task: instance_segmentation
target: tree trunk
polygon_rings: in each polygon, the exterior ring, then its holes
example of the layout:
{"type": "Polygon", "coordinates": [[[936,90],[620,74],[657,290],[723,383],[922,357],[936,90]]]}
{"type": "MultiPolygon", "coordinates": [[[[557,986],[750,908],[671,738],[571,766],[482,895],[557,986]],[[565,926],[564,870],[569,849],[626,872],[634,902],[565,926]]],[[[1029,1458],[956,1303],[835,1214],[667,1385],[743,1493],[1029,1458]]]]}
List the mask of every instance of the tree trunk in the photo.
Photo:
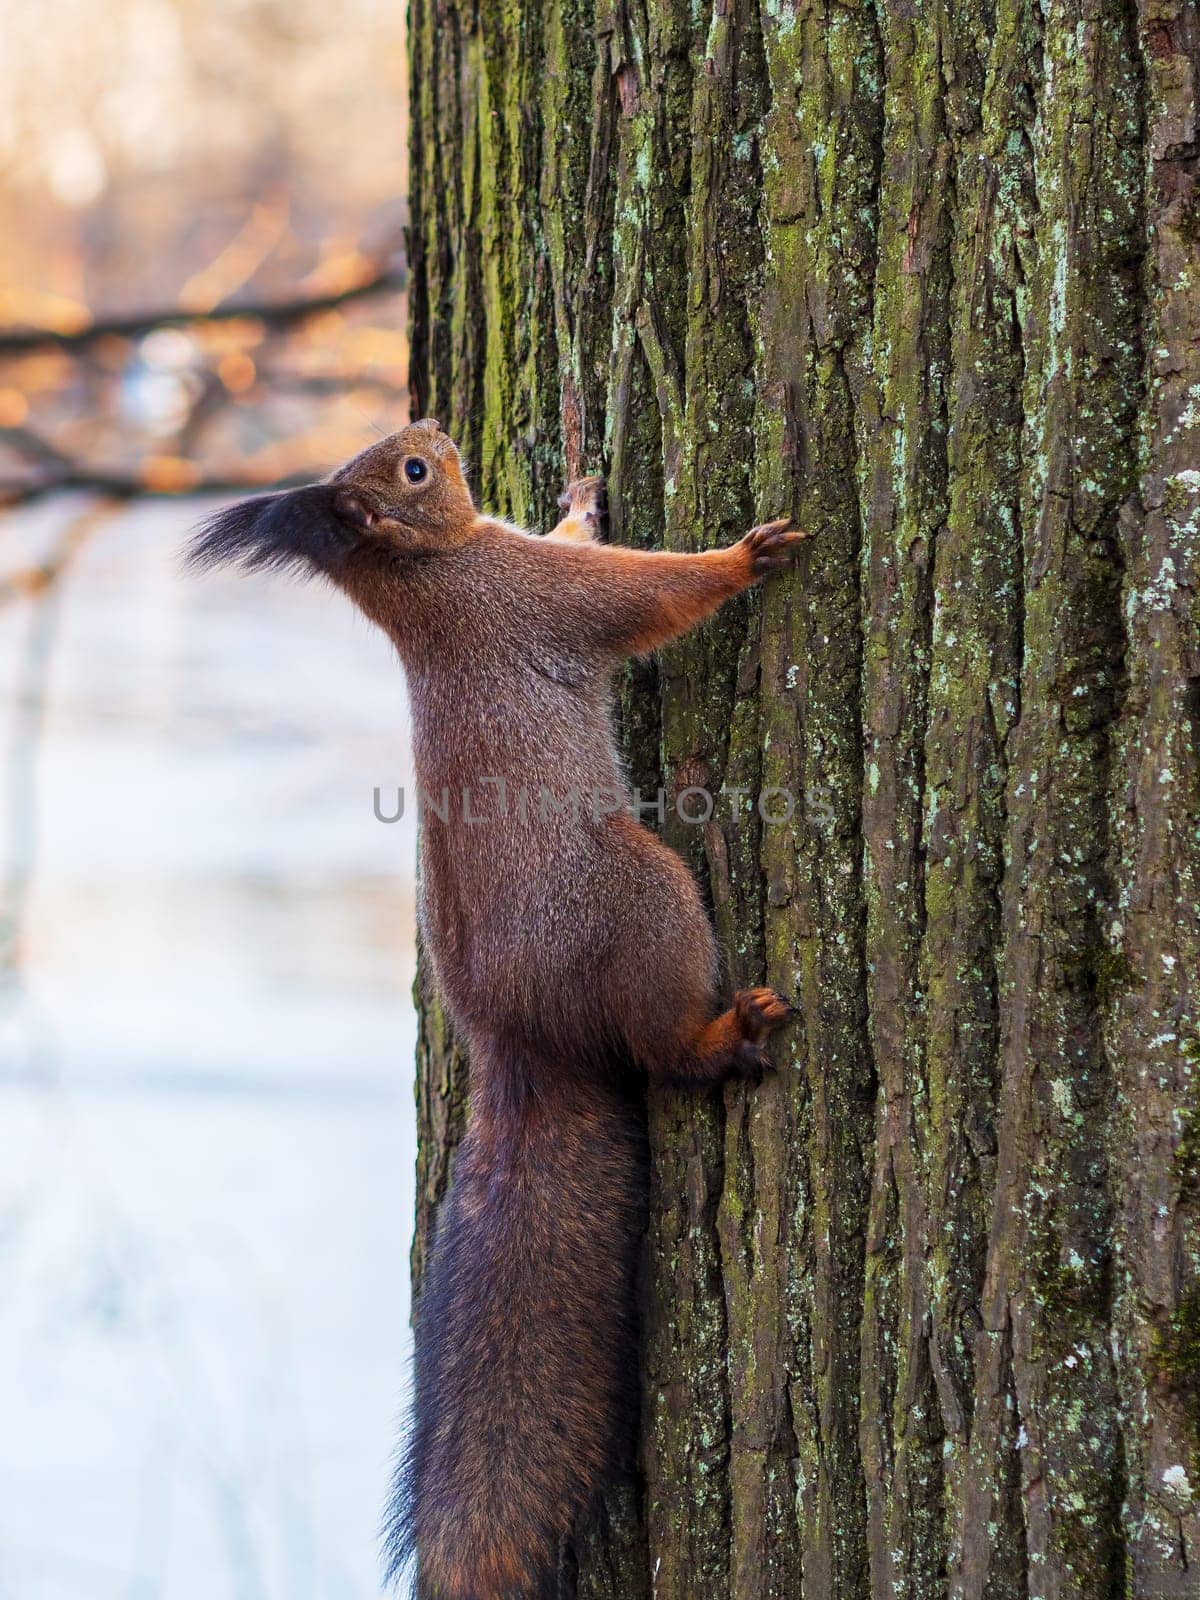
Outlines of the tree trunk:
{"type": "MultiPolygon", "coordinates": [[[[991,1600],[1200,1596],[1200,146],[1194,98],[1200,24],[1187,0],[778,0],[612,2],[608,0],[411,0],[413,414],[434,413],[460,439],[486,507],[543,528],[568,476],[607,472],[614,539],[686,549],[728,542],[762,517],[792,511],[815,534],[795,570],[624,678],[621,733],[643,797],[666,786],[665,834],[707,884],[731,984],[765,980],[798,998],[800,1021],[776,1042],[777,1076],[716,1101],[652,1092],[653,1197],[646,1251],[642,1480],[580,1536],[579,1592],[593,1599],[991,1600]],[[682,821],[673,801],[690,784],[721,796],[703,827],[682,821]],[[755,799],[773,788],[797,797],[791,821],[764,821],[755,799]]],[[[417,1278],[462,1122],[466,1068],[427,984],[422,990],[417,1278]]]]}

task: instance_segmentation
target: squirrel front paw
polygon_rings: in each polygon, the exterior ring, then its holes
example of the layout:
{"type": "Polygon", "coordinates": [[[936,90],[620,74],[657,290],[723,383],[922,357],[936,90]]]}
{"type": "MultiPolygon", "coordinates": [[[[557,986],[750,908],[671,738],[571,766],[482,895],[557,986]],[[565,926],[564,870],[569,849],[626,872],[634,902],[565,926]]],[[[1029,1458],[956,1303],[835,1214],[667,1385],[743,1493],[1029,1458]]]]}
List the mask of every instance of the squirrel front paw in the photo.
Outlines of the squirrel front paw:
{"type": "Polygon", "coordinates": [[[785,517],[757,526],[749,531],[740,542],[748,561],[752,579],[757,580],[779,570],[793,558],[800,544],[810,537],[807,533],[794,527],[791,519],[785,517]]]}
{"type": "Polygon", "coordinates": [[[559,498],[558,505],[566,514],[552,532],[552,537],[581,542],[601,539],[607,510],[606,480],[596,475],[573,480],[559,498]]]}
{"type": "Polygon", "coordinates": [[[606,493],[605,480],[599,476],[586,476],[572,481],[559,497],[557,502],[560,509],[573,511],[578,514],[602,514],[606,507],[606,493]]]}

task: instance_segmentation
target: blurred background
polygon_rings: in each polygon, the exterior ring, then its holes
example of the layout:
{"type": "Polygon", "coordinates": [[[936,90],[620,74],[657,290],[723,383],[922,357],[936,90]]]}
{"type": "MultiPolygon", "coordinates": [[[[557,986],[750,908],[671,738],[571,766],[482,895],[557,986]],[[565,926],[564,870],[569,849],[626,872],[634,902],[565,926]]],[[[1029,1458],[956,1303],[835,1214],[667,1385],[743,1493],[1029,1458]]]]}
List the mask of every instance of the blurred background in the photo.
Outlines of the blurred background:
{"type": "Polygon", "coordinates": [[[183,578],[178,558],[189,527],[223,496],[319,475],[407,417],[402,235],[406,186],[403,6],[352,0],[335,10],[313,0],[50,0],[40,7],[5,6],[0,43],[0,1297],[0,1597],[4,1600],[347,1600],[379,1594],[376,1534],[407,1371],[407,1256],[412,1213],[413,831],[376,821],[372,791],[410,782],[403,681],[389,646],[330,591],[259,577],[183,578]]]}

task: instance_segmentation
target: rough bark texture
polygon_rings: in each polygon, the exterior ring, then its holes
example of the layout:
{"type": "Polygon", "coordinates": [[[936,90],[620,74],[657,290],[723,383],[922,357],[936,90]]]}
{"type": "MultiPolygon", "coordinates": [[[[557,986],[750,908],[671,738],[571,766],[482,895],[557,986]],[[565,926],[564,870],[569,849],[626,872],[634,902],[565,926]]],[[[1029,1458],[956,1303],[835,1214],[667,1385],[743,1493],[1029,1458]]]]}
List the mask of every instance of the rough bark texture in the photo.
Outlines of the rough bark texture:
{"type": "MultiPolygon", "coordinates": [[[[818,534],[795,570],[624,680],[621,715],[632,777],[646,796],[667,787],[666,833],[708,884],[731,983],[766,981],[798,996],[802,1019],[777,1045],[778,1077],[712,1101],[652,1095],[653,1205],[646,1255],[642,1479],[580,1535],[579,1593],[592,1599],[1002,1600],[1200,1595],[1200,297],[1196,9],[1180,0],[721,0],[411,0],[413,401],[459,437],[487,507],[547,527],[561,482],[583,470],[608,473],[614,538],[682,549],[727,542],[758,518],[790,510],[818,534]],[[724,795],[707,825],[684,825],[672,797],[691,783],[724,795]],[[791,824],[766,826],[752,797],[775,785],[799,797],[791,824]]],[[[423,991],[417,1279],[462,1122],[467,1065],[423,991]]]]}

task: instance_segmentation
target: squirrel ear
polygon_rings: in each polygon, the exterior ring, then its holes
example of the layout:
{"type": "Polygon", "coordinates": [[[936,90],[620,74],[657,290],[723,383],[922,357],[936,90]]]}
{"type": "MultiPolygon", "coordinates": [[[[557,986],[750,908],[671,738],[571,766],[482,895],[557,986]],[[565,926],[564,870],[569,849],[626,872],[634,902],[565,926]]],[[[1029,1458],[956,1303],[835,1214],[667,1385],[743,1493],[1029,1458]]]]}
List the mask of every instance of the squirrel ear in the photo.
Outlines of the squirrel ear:
{"type": "Polygon", "coordinates": [[[414,422],[411,426],[433,432],[442,432],[439,420],[432,418],[425,418],[414,422]]]}
{"type": "Polygon", "coordinates": [[[343,490],[336,495],[333,505],[334,515],[342,522],[359,529],[370,529],[376,526],[380,519],[377,513],[368,508],[359,497],[351,492],[343,490]]]}
{"type": "Polygon", "coordinates": [[[341,490],[336,496],[332,508],[334,516],[342,524],[364,531],[393,531],[400,525],[384,511],[374,509],[352,490],[341,490]]]}

